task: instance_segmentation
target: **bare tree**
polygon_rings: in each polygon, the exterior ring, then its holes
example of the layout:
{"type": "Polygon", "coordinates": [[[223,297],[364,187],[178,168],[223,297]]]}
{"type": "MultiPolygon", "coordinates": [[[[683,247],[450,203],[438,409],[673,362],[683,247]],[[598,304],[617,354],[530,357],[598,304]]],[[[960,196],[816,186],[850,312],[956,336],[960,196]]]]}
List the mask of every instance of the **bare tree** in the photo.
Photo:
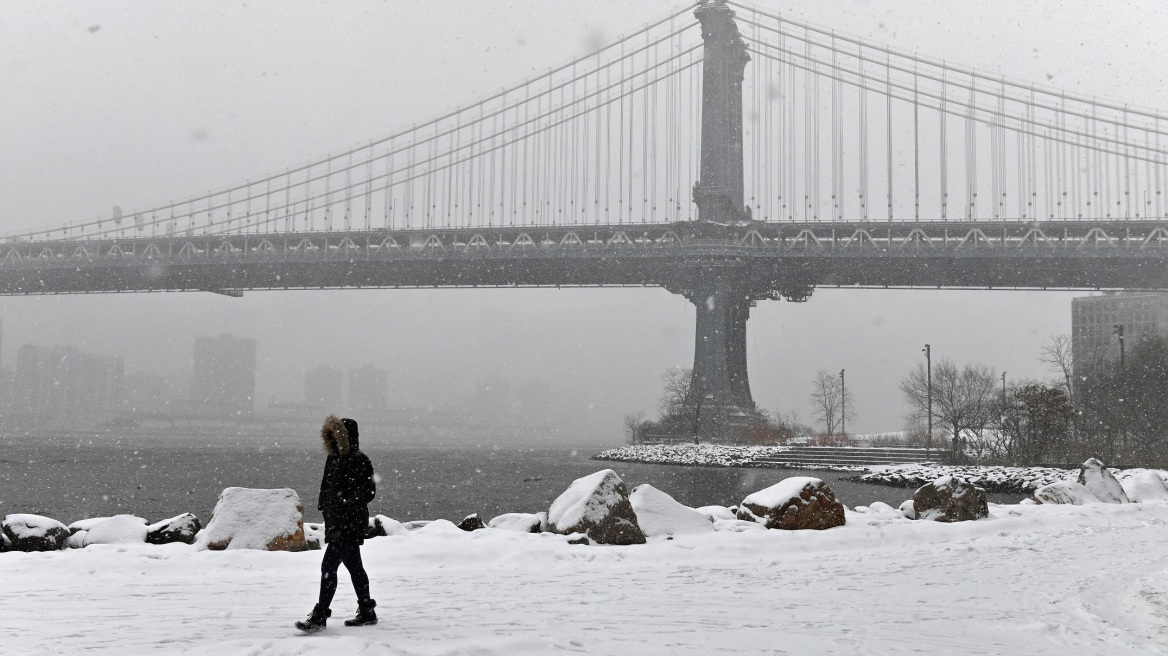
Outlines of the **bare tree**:
{"type": "Polygon", "coordinates": [[[822,370],[817,373],[813,384],[811,400],[815,409],[814,414],[824,425],[827,434],[834,435],[837,428],[841,425],[845,411],[847,420],[854,419],[854,412],[851,394],[844,390],[839,378],[822,370]]]}
{"type": "Polygon", "coordinates": [[[623,419],[623,424],[629,444],[636,444],[641,442],[643,437],[641,434],[643,430],[642,426],[644,422],[644,411],[637,411],[637,412],[626,414],[623,419]]]}
{"type": "MultiPolygon", "coordinates": [[[[961,444],[966,432],[980,436],[991,420],[997,401],[995,372],[987,366],[970,364],[960,368],[949,359],[940,359],[934,362],[932,373],[932,412],[950,432],[953,445],[954,457],[958,457],[962,451],[961,444]]],[[[922,364],[901,381],[901,390],[910,407],[909,420],[926,420],[928,413],[928,378],[925,366],[922,364]]]]}
{"type": "Polygon", "coordinates": [[[1074,404],[1074,386],[1073,381],[1074,367],[1072,341],[1070,336],[1056,334],[1050,336],[1047,344],[1043,346],[1039,360],[1051,370],[1061,377],[1061,384],[1068,399],[1074,404]]]}
{"type": "Polygon", "coordinates": [[[710,402],[704,385],[693,376],[692,369],[679,367],[668,370],[663,377],[665,384],[660,406],[662,418],[677,417],[684,419],[692,434],[694,443],[699,443],[699,433],[702,417],[710,402]]]}

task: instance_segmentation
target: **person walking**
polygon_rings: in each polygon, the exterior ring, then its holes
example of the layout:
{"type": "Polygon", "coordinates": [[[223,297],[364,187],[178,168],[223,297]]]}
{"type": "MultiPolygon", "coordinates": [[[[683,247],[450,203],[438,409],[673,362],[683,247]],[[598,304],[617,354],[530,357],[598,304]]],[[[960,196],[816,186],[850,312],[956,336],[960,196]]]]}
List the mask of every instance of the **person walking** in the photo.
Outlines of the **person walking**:
{"type": "Polygon", "coordinates": [[[296,627],[304,632],[313,633],[324,629],[331,614],[330,606],[336,590],[338,567],[343,564],[349,573],[358,599],[358,612],[355,618],[345,621],[345,626],[361,626],[377,624],[376,601],[370,597],[369,579],[364,569],[360,552],[369,522],[368,504],[375,497],[376,491],[371,460],[359,449],[357,422],[349,418],[339,419],[335,416],[328,416],[321,429],[321,440],[327,454],[317,507],[324,515],[326,547],[322,559],[319,599],[307,620],[297,622],[296,627]]]}

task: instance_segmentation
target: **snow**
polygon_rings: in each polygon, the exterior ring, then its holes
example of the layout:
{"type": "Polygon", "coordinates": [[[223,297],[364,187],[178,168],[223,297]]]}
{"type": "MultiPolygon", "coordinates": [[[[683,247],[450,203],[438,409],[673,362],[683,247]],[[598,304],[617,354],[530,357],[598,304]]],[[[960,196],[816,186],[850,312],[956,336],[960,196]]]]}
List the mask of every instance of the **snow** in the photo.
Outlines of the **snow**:
{"type": "Polygon", "coordinates": [[[377,515],[373,518],[381,532],[388,536],[404,535],[409,532],[402,523],[384,515],[377,515]]]}
{"type": "Polygon", "coordinates": [[[68,530],[72,533],[79,531],[87,531],[97,524],[110,519],[109,517],[98,517],[79,520],[68,525],[68,530]]]}
{"type": "MultiPolygon", "coordinates": [[[[438,523],[410,533],[367,540],[362,550],[382,623],[354,630],[335,620],[318,636],[302,637],[290,625],[308,614],[316,597],[321,552],[205,551],[186,545],[99,545],[78,551],[0,554],[0,581],[20,594],[0,595],[0,617],[5,618],[4,654],[171,654],[210,655],[346,653],[423,656],[526,656],[556,653],[673,656],[776,653],[834,655],[873,654],[1088,654],[1163,655],[1168,637],[1168,553],[1168,504],[992,505],[990,520],[952,524],[908,521],[886,512],[849,513],[847,525],[828,531],[768,531],[757,525],[624,547],[574,546],[563,536],[490,530],[467,533],[438,523]]],[[[338,621],[353,614],[356,602],[347,576],[342,575],[333,614],[338,621]]]]}
{"type": "Polygon", "coordinates": [[[709,517],[713,520],[731,520],[736,519],[736,513],[728,507],[716,505],[698,507],[694,510],[709,517]]]}
{"type": "Polygon", "coordinates": [[[630,494],[629,498],[638,520],[638,524],[647,538],[696,533],[710,533],[715,531],[710,517],[678,502],[668,494],[648,484],[638,485],[630,494]]]}
{"type": "Polygon", "coordinates": [[[546,526],[546,513],[505,513],[491,519],[488,524],[488,528],[527,533],[538,533],[546,526]]]}
{"type": "Polygon", "coordinates": [[[1152,470],[1145,470],[1126,478],[1120,482],[1126,495],[1131,502],[1138,503],[1163,502],[1168,500],[1168,490],[1159,472],[1152,470]]]}
{"type": "Polygon", "coordinates": [[[704,444],[700,445],[684,444],[671,444],[669,445],[632,445],[604,451],[594,456],[593,460],[698,466],[730,467],[751,466],[757,458],[789,451],[789,447],[737,446],[704,444]]]}
{"type": "Polygon", "coordinates": [[[90,525],[84,537],[84,546],[99,544],[133,544],[146,542],[147,524],[145,519],[129,515],[118,515],[90,525]]]}
{"type": "Polygon", "coordinates": [[[67,530],[67,527],[57,520],[33,514],[11,514],[4,518],[3,523],[7,529],[17,536],[25,538],[38,538],[45,537],[52,528],[67,530]]]}
{"type": "Polygon", "coordinates": [[[623,498],[616,488],[624,483],[612,469],[605,469],[575,480],[552,504],[548,512],[548,521],[551,526],[565,529],[576,526],[584,522],[595,524],[601,522],[609,513],[610,509],[617,505],[623,498]]]}
{"type": "Polygon", "coordinates": [[[1059,481],[1073,479],[1078,475],[1078,470],[1043,467],[967,466],[953,466],[928,463],[899,465],[872,466],[869,473],[859,476],[858,481],[897,487],[918,488],[945,476],[956,476],[989,492],[996,492],[1028,494],[1045,485],[1059,481]]]}
{"type": "Polygon", "coordinates": [[[1089,489],[1075,481],[1059,481],[1045,486],[1035,491],[1034,498],[1042,504],[1060,504],[1081,505],[1102,503],[1089,489]]]}
{"type": "Polygon", "coordinates": [[[229,487],[222,492],[213,512],[212,518],[195,542],[200,548],[219,549],[267,549],[271,546],[303,546],[303,507],[296,492],[291,489],[260,489],[229,487]]]}
{"type": "Polygon", "coordinates": [[[767,508],[777,508],[800,496],[805,487],[809,485],[816,487],[823,485],[823,480],[812,477],[789,477],[769,487],[749,495],[743,500],[740,506],[752,505],[767,508]]]}

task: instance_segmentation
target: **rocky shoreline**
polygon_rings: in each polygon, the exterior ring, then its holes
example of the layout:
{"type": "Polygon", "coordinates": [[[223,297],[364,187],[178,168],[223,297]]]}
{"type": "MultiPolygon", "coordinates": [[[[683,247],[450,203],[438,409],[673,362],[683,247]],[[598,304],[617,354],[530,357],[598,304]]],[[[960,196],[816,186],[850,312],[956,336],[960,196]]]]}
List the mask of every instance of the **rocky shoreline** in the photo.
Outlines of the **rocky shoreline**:
{"type": "Polygon", "coordinates": [[[652,464],[712,467],[749,467],[774,466],[770,463],[756,463],[755,459],[788,451],[788,447],[762,446],[742,446],[676,444],[678,445],[632,445],[606,450],[593,456],[592,460],[652,464]]]}

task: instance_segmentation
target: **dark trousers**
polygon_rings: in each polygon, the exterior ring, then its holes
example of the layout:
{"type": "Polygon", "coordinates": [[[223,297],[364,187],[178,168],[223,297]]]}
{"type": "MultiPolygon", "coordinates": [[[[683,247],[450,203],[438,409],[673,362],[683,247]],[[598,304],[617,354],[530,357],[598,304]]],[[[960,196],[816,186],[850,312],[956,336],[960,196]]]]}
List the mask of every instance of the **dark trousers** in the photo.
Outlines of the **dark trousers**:
{"type": "Polygon", "coordinates": [[[319,603],[322,608],[329,608],[336,591],[338,583],[337,571],[342,562],[349,573],[359,601],[365,601],[370,600],[369,579],[364,569],[360,553],[360,544],[354,541],[334,541],[327,544],[323,557],[321,567],[321,581],[319,597],[319,603]]]}

